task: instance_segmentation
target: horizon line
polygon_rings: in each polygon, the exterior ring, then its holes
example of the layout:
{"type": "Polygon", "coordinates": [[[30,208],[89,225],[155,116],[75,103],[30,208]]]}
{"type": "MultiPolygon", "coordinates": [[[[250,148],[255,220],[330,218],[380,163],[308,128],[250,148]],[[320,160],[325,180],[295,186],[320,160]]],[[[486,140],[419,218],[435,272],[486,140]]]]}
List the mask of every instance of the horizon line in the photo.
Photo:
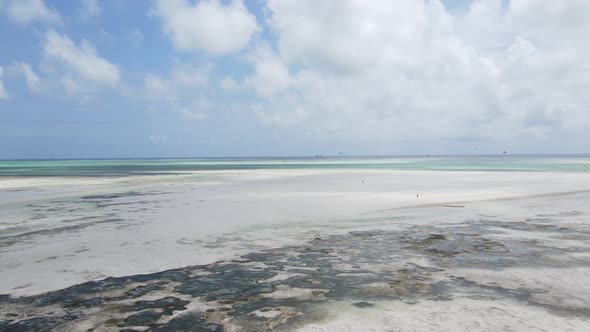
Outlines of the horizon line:
{"type": "Polygon", "coordinates": [[[552,156],[571,157],[590,157],[590,152],[584,153],[509,153],[487,154],[399,154],[387,155],[383,154],[371,155],[357,155],[353,154],[349,155],[340,154],[336,155],[324,155],[320,154],[314,155],[283,155],[249,156],[204,156],[182,157],[93,157],[87,158],[79,157],[57,158],[12,158],[8,159],[0,158],[0,162],[13,161],[65,161],[88,160],[150,160],[205,159],[273,159],[305,159],[352,158],[417,158],[440,157],[496,157],[501,156],[524,157],[548,157],[552,156]]]}

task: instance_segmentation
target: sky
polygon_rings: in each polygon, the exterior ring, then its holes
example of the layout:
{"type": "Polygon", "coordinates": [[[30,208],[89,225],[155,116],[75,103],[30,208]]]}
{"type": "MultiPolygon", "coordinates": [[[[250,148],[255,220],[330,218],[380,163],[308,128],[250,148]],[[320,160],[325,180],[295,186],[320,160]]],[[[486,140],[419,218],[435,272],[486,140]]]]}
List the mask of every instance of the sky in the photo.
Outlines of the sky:
{"type": "Polygon", "coordinates": [[[0,0],[0,159],[258,156],[474,154],[517,153],[589,153],[590,143],[590,1],[586,0],[249,0],[107,0],[0,0]]]}

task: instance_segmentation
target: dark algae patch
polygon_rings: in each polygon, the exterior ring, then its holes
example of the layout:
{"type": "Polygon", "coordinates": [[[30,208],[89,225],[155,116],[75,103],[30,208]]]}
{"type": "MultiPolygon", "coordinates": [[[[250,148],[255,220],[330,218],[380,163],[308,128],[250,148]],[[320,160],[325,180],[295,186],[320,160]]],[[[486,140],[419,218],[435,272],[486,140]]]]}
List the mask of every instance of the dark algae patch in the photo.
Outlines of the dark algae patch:
{"type": "Polygon", "coordinates": [[[255,252],[234,259],[201,266],[191,266],[150,274],[112,278],[90,282],[35,296],[19,298],[0,296],[0,331],[75,331],[82,326],[89,331],[101,328],[116,331],[222,331],[229,326],[239,326],[245,331],[287,330],[328,319],[319,308],[324,304],[343,302],[355,310],[375,310],[382,301],[399,301],[419,305],[420,301],[452,301],[458,294],[472,298],[509,299],[526,305],[539,307],[556,314],[589,317],[590,309],[583,306],[566,306],[558,300],[539,302],[534,295],[548,291],[543,289],[505,288],[498,285],[480,284],[449,272],[453,268],[474,267],[482,269],[499,270],[515,266],[588,267],[590,262],[582,260],[573,262],[560,259],[564,254],[585,252],[581,249],[560,249],[544,246],[542,242],[517,239],[493,240],[490,235],[501,229],[549,233],[586,239],[590,234],[563,227],[550,227],[535,219],[520,223],[491,221],[470,222],[459,227],[413,226],[403,231],[366,230],[324,237],[316,236],[305,244],[255,252]]]}
{"type": "Polygon", "coordinates": [[[151,325],[155,323],[159,320],[162,315],[160,312],[154,311],[145,311],[129,316],[125,319],[125,325],[130,326],[147,326],[151,325]]]}
{"type": "MultiPolygon", "coordinates": [[[[36,239],[41,237],[45,238],[49,237],[70,236],[83,232],[89,229],[102,228],[112,228],[119,229],[133,226],[142,222],[131,218],[122,218],[120,211],[126,210],[132,212],[148,212],[156,209],[157,204],[168,201],[163,197],[168,193],[161,191],[129,191],[127,192],[115,193],[100,195],[81,196],[71,201],[57,200],[43,203],[31,204],[26,205],[31,220],[60,219],[60,223],[38,223],[32,227],[19,226],[11,227],[9,232],[1,232],[0,237],[0,249],[9,250],[11,246],[24,243],[33,245],[36,239]]],[[[71,254],[78,254],[84,251],[76,251],[71,254]]]]}
{"type": "Polygon", "coordinates": [[[359,302],[353,303],[354,306],[360,308],[368,308],[373,307],[376,305],[373,303],[371,303],[363,301],[361,302],[359,302]]]}

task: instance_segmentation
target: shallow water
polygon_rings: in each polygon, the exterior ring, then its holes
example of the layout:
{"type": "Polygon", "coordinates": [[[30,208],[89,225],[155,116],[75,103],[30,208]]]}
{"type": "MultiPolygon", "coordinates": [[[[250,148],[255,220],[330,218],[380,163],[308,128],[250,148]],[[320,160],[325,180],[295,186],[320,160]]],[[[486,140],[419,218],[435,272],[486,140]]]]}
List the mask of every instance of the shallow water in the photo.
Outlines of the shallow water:
{"type": "Polygon", "coordinates": [[[402,157],[318,157],[312,158],[302,157],[266,158],[203,158],[181,159],[133,159],[69,160],[34,160],[0,161],[0,175],[9,177],[18,176],[123,176],[153,174],[176,174],[180,172],[210,170],[286,169],[343,169],[418,170],[477,171],[555,171],[590,172],[590,155],[492,155],[488,156],[424,156],[402,157]]]}

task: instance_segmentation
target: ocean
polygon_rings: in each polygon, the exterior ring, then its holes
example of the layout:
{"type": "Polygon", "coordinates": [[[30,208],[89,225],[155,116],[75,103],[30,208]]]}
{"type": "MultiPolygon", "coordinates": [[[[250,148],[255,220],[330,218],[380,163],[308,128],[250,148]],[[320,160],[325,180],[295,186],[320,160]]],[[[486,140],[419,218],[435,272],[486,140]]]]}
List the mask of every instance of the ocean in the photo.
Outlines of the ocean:
{"type": "Polygon", "coordinates": [[[63,176],[85,177],[177,174],[181,172],[212,170],[284,169],[330,169],[407,170],[476,171],[550,171],[581,172],[590,171],[590,155],[483,155],[481,156],[424,156],[380,157],[269,157],[247,158],[197,158],[175,159],[95,159],[73,160],[0,160],[0,176],[6,177],[63,176]]]}

